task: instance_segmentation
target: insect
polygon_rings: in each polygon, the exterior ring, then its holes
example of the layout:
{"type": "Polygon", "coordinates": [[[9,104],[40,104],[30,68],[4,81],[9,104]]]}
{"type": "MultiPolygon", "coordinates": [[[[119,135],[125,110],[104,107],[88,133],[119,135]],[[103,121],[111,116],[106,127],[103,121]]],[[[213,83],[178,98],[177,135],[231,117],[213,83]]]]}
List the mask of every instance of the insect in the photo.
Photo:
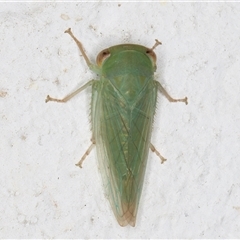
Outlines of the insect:
{"type": "Polygon", "coordinates": [[[97,156],[105,190],[115,216],[120,226],[124,226],[128,225],[135,226],[137,212],[143,184],[149,149],[149,148],[158,155],[163,163],[166,159],[160,154],[150,142],[152,127],[156,104],[158,90],[163,93],[170,102],[183,102],[187,104],[187,98],[179,99],[173,99],[166,91],[159,82],[154,80],[154,73],[156,69],[156,56],[153,50],[161,44],[157,39],[155,44],[151,49],[140,45],[130,44],[124,44],[113,46],[100,52],[96,59],[96,64],[91,63],[84,50],[82,44],[78,41],[69,28],[65,33],[68,33],[76,43],[89,68],[99,76],[100,80],[91,80],[75,91],[62,99],[53,98],[48,95],[45,101],[66,102],[79,93],[88,87],[92,87],[91,113],[92,129],[92,143],[82,158],[76,165],[81,167],[84,160],[96,144],[97,156]]]}

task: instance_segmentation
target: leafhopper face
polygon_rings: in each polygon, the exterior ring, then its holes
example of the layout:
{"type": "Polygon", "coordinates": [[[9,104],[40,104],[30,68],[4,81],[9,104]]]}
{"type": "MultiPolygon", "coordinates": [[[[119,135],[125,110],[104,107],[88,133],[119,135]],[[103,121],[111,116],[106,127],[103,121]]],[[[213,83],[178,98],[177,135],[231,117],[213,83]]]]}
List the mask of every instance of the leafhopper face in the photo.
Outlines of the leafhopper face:
{"type": "Polygon", "coordinates": [[[110,203],[115,216],[120,226],[124,226],[128,225],[135,226],[138,207],[142,189],[149,149],[150,149],[158,155],[163,163],[167,159],[164,159],[151,143],[151,133],[156,104],[158,89],[172,102],[185,102],[187,105],[187,98],[181,99],[173,99],[164,89],[159,82],[154,80],[154,73],[156,69],[156,55],[154,52],[155,47],[162,43],[157,40],[153,48],[148,48],[140,45],[130,44],[123,44],[111,47],[100,52],[96,59],[96,64],[92,64],[89,60],[81,44],[72,33],[70,28],[66,32],[72,37],[77,44],[86,62],[90,69],[99,75],[99,79],[90,81],[74,92],[62,99],[58,99],[47,96],[46,101],[66,102],[88,86],[92,87],[91,115],[92,127],[92,143],[82,158],[76,165],[82,168],[82,163],[91,150],[96,146],[98,161],[105,191],[110,203]]]}

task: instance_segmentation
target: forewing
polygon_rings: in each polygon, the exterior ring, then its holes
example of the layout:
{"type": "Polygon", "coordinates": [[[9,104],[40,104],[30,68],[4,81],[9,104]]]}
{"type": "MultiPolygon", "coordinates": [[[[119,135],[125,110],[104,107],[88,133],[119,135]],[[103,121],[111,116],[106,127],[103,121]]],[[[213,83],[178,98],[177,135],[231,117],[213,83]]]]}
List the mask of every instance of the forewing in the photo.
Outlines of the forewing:
{"type": "Polygon", "coordinates": [[[134,226],[135,224],[138,206],[142,188],[150,142],[151,132],[156,100],[156,88],[154,82],[150,81],[136,98],[133,102],[129,103],[123,98],[117,92],[113,87],[104,85],[105,83],[102,81],[93,93],[93,133],[96,143],[98,157],[100,169],[102,175],[107,197],[108,197],[115,215],[120,225],[125,226],[129,224],[134,226]]]}

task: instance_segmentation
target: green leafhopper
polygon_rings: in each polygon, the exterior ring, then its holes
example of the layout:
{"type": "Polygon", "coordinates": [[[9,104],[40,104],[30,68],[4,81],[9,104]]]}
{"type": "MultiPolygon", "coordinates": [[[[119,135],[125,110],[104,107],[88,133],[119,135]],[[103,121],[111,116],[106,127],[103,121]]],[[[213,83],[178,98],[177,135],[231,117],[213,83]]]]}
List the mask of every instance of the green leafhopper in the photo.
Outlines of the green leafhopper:
{"type": "Polygon", "coordinates": [[[91,80],[80,88],[62,99],[51,98],[48,94],[46,101],[66,102],[83,90],[91,85],[92,89],[91,111],[92,131],[92,143],[80,161],[77,166],[82,167],[82,163],[91,150],[96,145],[99,166],[102,177],[105,190],[115,216],[120,226],[124,226],[128,225],[135,226],[138,207],[141,194],[147,161],[149,148],[159,156],[163,163],[165,160],[150,142],[153,120],[156,106],[157,94],[158,90],[162,92],[170,102],[183,102],[187,105],[187,98],[179,99],[173,99],[165,90],[158,81],[154,81],[154,73],[156,69],[156,56],[153,50],[161,43],[157,39],[155,44],[151,49],[140,45],[130,44],[124,44],[113,46],[100,52],[97,57],[96,64],[92,64],[86,54],[81,43],[74,37],[70,28],[64,32],[69,34],[77,44],[89,68],[99,76],[100,80],[91,80]]]}

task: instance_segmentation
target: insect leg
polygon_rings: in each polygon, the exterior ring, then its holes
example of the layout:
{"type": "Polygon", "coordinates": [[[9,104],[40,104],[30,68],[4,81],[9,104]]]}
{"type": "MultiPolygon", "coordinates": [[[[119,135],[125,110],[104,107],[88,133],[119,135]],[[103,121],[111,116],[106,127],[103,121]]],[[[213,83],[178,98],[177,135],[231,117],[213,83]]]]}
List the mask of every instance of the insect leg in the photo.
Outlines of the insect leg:
{"type": "Polygon", "coordinates": [[[92,85],[95,81],[96,80],[91,80],[84,85],[72,93],[68,95],[62,99],[59,99],[53,98],[48,95],[47,96],[45,100],[46,103],[50,101],[52,101],[64,103],[66,102],[72,98],[83,90],[92,85]]]}
{"type": "Polygon", "coordinates": [[[156,152],[155,153],[161,160],[161,164],[163,164],[167,159],[162,156],[156,149],[152,143],[150,143],[150,150],[151,148],[152,152],[156,152]]]}
{"type": "Polygon", "coordinates": [[[163,45],[162,44],[159,40],[155,39],[155,43],[153,47],[150,49],[153,50],[159,45],[163,45]]]}
{"type": "Polygon", "coordinates": [[[176,99],[172,98],[162,86],[158,81],[155,81],[157,85],[159,91],[161,91],[166,98],[171,102],[185,102],[186,106],[188,104],[188,100],[187,97],[186,97],[182,99],[176,99]]]}
{"type": "Polygon", "coordinates": [[[84,50],[82,44],[73,34],[71,30],[71,28],[68,29],[64,32],[67,33],[73,38],[73,39],[76,43],[85,60],[88,66],[91,70],[96,71],[96,67],[95,65],[91,63],[84,50]]]}
{"type": "Polygon", "coordinates": [[[90,153],[91,151],[95,146],[95,140],[93,139],[91,139],[92,143],[83,156],[80,161],[76,164],[75,165],[80,167],[81,168],[82,168],[82,164],[83,162],[90,153]]]}

